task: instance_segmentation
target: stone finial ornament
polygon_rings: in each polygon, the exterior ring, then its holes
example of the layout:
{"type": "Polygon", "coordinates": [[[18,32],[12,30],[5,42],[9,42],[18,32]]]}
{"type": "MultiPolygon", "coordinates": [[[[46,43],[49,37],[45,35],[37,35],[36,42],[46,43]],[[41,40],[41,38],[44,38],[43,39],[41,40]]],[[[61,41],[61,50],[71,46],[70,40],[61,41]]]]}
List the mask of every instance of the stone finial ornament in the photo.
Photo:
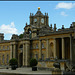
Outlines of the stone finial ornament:
{"type": "Polygon", "coordinates": [[[33,12],[32,15],[33,17],[33,12]]]}
{"type": "Polygon", "coordinates": [[[64,29],[64,25],[62,25],[62,29],[64,29]]]}
{"type": "Polygon", "coordinates": [[[70,28],[73,28],[73,25],[71,23],[70,28]]]}
{"type": "Polygon", "coordinates": [[[57,27],[56,29],[56,24],[54,24],[54,31],[56,31],[57,27]]]}
{"type": "Polygon", "coordinates": [[[31,12],[30,15],[31,17],[31,12]]]}
{"type": "Polygon", "coordinates": [[[38,7],[38,10],[40,10],[40,7],[38,7]]]}
{"type": "Polygon", "coordinates": [[[27,27],[27,23],[26,21],[26,25],[27,27]]]}
{"type": "Polygon", "coordinates": [[[48,12],[47,15],[48,17],[48,12]]]}
{"type": "Polygon", "coordinates": [[[46,12],[45,15],[46,17],[46,12]]]}
{"type": "Polygon", "coordinates": [[[50,24],[50,27],[52,31],[52,24],[50,24]]]}

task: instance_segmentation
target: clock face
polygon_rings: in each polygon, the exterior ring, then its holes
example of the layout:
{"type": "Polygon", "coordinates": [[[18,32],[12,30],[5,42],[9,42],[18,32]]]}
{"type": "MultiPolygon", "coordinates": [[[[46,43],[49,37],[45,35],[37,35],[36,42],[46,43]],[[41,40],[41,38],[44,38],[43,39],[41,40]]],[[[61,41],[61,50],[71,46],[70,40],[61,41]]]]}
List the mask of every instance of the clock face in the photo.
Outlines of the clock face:
{"type": "Polygon", "coordinates": [[[44,23],[44,19],[42,17],[41,22],[42,23],[44,23]]]}
{"type": "Polygon", "coordinates": [[[35,17],[34,22],[37,22],[37,19],[35,17]]]}

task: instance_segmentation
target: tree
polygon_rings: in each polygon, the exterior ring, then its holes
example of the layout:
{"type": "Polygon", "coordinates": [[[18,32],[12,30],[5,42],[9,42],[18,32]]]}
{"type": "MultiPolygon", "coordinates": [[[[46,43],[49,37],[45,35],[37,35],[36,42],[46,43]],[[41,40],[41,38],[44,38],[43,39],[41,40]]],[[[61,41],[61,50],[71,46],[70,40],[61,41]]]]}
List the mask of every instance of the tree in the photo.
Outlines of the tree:
{"type": "Polygon", "coordinates": [[[37,65],[38,63],[36,59],[32,58],[30,61],[30,66],[32,67],[37,65]]]}
{"type": "Polygon", "coordinates": [[[32,71],[37,71],[37,67],[36,66],[38,63],[36,59],[32,58],[30,61],[30,66],[32,67],[32,71]]]}
{"type": "Polygon", "coordinates": [[[17,65],[18,65],[18,62],[16,58],[13,58],[9,60],[9,64],[10,66],[17,65]]]}
{"type": "Polygon", "coordinates": [[[20,39],[23,38],[24,34],[20,34],[19,37],[20,39]]]}
{"type": "Polygon", "coordinates": [[[16,58],[12,58],[11,60],[10,58],[9,65],[10,65],[12,70],[16,70],[16,69],[18,66],[18,62],[16,58]]]}

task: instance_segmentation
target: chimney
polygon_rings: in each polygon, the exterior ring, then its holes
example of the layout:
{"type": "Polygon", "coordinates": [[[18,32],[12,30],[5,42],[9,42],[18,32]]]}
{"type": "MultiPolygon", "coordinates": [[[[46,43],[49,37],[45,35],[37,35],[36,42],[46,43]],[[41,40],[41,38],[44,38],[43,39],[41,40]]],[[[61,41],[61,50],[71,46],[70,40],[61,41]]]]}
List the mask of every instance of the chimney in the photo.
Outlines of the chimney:
{"type": "Polygon", "coordinates": [[[54,31],[56,31],[57,27],[56,29],[56,24],[54,24],[54,31]]]}
{"type": "Polygon", "coordinates": [[[62,25],[62,29],[64,29],[64,25],[62,25]]]}
{"type": "Polygon", "coordinates": [[[0,42],[4,40],[4,34],[2,33],[0,33],[0,42]]]}
{"type": "Polygon", "coordinates": [[[72,22],[73,28],[75,28],[75,22],[72,22]]]}

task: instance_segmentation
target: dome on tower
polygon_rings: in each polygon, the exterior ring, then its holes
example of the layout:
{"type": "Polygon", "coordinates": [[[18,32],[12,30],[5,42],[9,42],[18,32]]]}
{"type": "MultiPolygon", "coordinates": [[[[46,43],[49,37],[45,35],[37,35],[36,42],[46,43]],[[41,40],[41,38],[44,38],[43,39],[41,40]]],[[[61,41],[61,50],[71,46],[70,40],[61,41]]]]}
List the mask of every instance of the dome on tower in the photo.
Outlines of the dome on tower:
{"type": "Polygon", "coordinates": [[[38,7],[38,11],[36,12],[35,16],[43,15],[40,10],[40,7],[38,7]]]}

